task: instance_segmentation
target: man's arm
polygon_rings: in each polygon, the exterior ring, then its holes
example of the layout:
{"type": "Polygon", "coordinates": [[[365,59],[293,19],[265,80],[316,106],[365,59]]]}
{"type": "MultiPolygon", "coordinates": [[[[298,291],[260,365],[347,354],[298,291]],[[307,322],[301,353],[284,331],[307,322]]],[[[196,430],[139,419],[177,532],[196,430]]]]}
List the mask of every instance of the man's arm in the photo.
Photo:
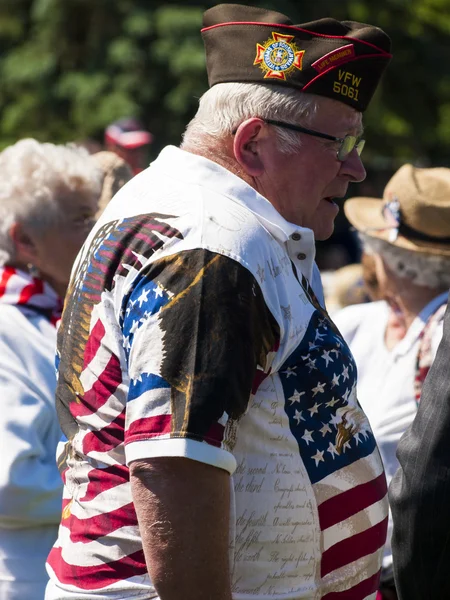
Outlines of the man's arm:
{"type": "Polygon", "coordinates": [[[393,480],[390,489],[390,499],[394,522],[394,529],[392,542],[396,583],[400,600],[447,600],[450,596],[450,389],[450,313],[447,308],[444,324],[444,334],[433,365],[424,384],[418,412],[413,424],[402,437],[397,452],[400,468],[393,480]]]}
{"type": "Polygon", "coordinates": [[[162,457],[131,462],[130,466],[132,495],[137,514],[149,574],[161,600],[231,600],[229,558],[230,476],[226,471],[191,459],[176,457],[162,457]]]}
{"type": "Polygon", "coordinates": [[[253,387],[270,371],[270,355],[279,343],[280,332],[278,324],[267,307],[264,295],[253,274],[233,259],[204,249],[195,249],[156,260],[136,283],[133,292],[120,309],[124,317],[123,333],[129,344],[129,368],[131,383],[128,394],[125,434],[125,455],[131,471],[133,500],[136,506],[149,573],[162,600],[231,600],[228,550],[230,507],[230,475],[236,467],[235,459],[224,442],[228,420],[237,420],[246,412],[253,387]]]}

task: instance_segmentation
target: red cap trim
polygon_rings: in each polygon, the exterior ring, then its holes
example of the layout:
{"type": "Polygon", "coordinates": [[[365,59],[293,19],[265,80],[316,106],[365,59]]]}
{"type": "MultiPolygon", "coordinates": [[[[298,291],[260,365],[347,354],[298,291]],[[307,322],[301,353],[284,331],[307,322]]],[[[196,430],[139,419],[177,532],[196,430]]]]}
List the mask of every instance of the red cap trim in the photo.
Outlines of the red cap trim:
{"type": "MultiPolygon", "coordinates": [[[[318,79],[327,73],[342,66],[342,64],[338,64],[340,65],[334,65],[323,71],[316,76],[311,80],[304,86],[303,85],[302,91],[304,91],[309,87],[318,79]]],[[[358,56],[351,59],[345,63],[343,64],[347,64],[356,61],[360,59],[371,58],[379,58],[379,54],[375,54],[371,55],[368,55],[358,56]]]]}
{"type": "Polygon", "coordinates": [[[353,59],[355,56],[354,44],[347,44],[346,46],[342,46],[331,51],[321,57],[311,64],[311,67],[315,69],[319,73],[323,72],[324,70],[328,68],[329,63],[332,62],[331,66],[338,66],[346,63],[353,59]],[[344,53],[345,56],[335,57],[344,53]],[[324,63],[324,66],[321,65],[324,63]]]}
{"type": "Polygon", "coordinates": [[[391,54],[369,42],[347,36],[334,36],[318,33],[294,26],[277,23],[247,22],[228,22],[214,25],[201,29],[201,33],[220,27],[238,25],[246,25],[265,26],[271,28],[281,28],[304,32],[317,37],[321,37],[329,39],[342,39],[364,44],[377,50],[384,56],[392,58],[392,54],[391,54]]]}

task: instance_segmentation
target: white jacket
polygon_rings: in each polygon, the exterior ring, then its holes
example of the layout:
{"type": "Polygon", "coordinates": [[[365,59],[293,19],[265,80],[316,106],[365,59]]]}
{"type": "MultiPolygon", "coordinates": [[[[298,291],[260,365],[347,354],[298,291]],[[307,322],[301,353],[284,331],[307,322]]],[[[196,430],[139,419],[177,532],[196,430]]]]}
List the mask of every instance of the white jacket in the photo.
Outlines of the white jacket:
{"type": "Polygon", "coordinates": [[[45,559],[57,534],[57,526],[60,520],[62,484],[55,460],[56,447],[61,435],[54,404],[54,396],[56,381],[54,369],[54,356],[56,341],[56,328],[44,317],[37,313],[30,318],[18,307],[1,304],[0,309],[0,558],[0,600],[30,599],[39,600],[43,598],[47,576],[45,572],[45,559]]]}

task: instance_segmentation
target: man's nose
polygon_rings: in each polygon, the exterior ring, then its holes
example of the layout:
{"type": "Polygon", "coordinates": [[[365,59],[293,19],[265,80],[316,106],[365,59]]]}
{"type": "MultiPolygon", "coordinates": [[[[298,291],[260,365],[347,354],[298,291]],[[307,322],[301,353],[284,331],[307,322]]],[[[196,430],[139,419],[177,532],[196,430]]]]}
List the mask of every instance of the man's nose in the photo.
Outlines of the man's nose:
{"type": "Polygon", "coordinates": [[[357,182],[362,182],[366,177],[366,171],[363,164],[362,160],[355,147],[343,162],[342,161],[341,174],[347,175],[350,179],[350,181],[357,182]]]}

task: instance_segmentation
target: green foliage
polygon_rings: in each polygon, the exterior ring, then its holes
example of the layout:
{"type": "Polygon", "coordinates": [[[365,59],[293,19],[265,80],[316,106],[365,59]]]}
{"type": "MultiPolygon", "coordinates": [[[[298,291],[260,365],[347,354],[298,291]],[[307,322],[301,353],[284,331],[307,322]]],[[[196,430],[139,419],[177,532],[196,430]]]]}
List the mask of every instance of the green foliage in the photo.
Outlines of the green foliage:
{"type": "MultiPolygon", "coordinates": [[[[155,135],[154,153],[167,143],[178,143],[185,125],[195,112],[198,98],[207,87],[203,46],[200,34],[203,10],[216,3],[181,0],[177,4],[150,0],[0,0],[0,73],[2,84],[0,92],[0,145],[4,146],[22,137],[30,136],[58,142],[92,137],[101,140],[105,125],[122,116],[138,116],[155,135]]],[[[288,0],[252,2],[274,8],[289,15],[296,24],[324,16],[368,22],[383,27],[392,37],[394,58],[365,118],[367,134],[367,159],[395,166],[404,160],[419,161],[424,164],[446,164],[450,159],[450,0],[316,0],[312,2],[288,0]]]]}

